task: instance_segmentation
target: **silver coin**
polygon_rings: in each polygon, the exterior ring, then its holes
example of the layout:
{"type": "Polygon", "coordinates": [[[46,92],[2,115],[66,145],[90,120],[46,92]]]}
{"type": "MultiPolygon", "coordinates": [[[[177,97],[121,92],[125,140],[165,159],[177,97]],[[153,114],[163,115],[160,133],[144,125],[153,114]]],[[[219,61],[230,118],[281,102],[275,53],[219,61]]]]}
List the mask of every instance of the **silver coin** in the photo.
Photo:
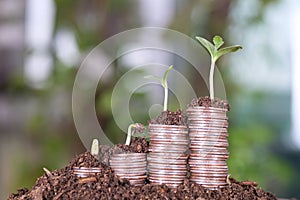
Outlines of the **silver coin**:
{"type": "Polygon", "coordinates": [[[126,178],[132,180],[142,179],[146,179],[147,177],[147,175],[131,174],[133,175],[129,174],[124,174],[118,173],[120,174],[115,174],[118,176],[122,178],[126,178]]]}
{"type": "Polygon", "coordinates": [[[101,172],[101,168],[97,167],[74,167],[73,170],[76,174],[76,172],[83,173],[99,173],[101,172]]]}
{"type": "Polygon", "coordinates": [[[166,143],[164,142],[169,142],[173,143],[173,142],[181,144],[184,144],[189,141],[189,140],[188,136],[183,136],[185,137],[172,137],[174,138],[170,137],[166,138],[160,137],[155,137],[151,138],[150,144],[152,142],[161,142],[166,143]]]}
{"type": "Polygon", "coordinates": [[[186,110],[220,110],[226,112],[227,112],[227,109],[223,108],[210,107],[200,106],[193,106],[195,107],[190,107],[186,110]]]}
{"type": "Polygon", "coordinates": [[[184,144],[188,143],[188,139],[187,138],[183,139],[179,139],[171,138],[173,139],[163,138],[152,138],[150,142],[151,143],[161,143],[165,144],[163,143],[179,144],[184,144]]]}
{"type": "Polygon", "coordinates": [[[149,162],[149,165],[164,166],[171,166],[182,165],[182,166],[187,164],[187,161],[180,161],[182,162],[178,161],[174,161],[160,160],[153,160],[155,161],[151,160],[153,161],[149,162]]]}
{"type": "Polygon", "coordinates": [[[177,170],[179,169],[164,169],[154,168],[150,168],[148,171],[149,174],[160,174],[158,173],[162,174],[167,173],[182,174],[181,175],[183,174],[187,174],[188,170],[187,172],[187,169],[177,170]]]}
{"type": "Polygon", "coordinates": [[[191,178],[189,179],[193,182],[196,182],[197,184],[204,185],[208,187],[217,187],[227,185],[227,183],[223,181],[208,181],[198,180],[197,178],[193,179],[195,178],[191,178]]]}
{"type": "Polygon", "coordinates": [[[190,143],[216,143],[214,142],[220,143],[224,143],[228,144],[228,140],[226,139],[219,139],[221,138],[216,139],[212,139],[198,138],[194,138],[190,140],[190,143]]]}
{"type": "Polygon", "coordinates": [[[212,146],[205,145],[199,146],[201,145],[195,146],[196,145],[191,145],[190,148],[191,151],[196,152],[219,152],[224,153],[228,152],[227,147],[228,146],[224,146],[210,145],[212,146]]]}
{"type": "Polygon", "coordinates": [[[146,153],[132,153],[129,152],[125,153],[118,153],[114,154],[114,156],[127,157],[131,156],[132,157],[144,157],[146,153]]]}
{"type": "Polygon", "coordinates": [[[129,170],[125,168],[126,169],[122,168],[112,168],[115,173],[119,173],[130,174],[143,174],[147,172],[147,169],[146,168],[142,169],[133,169],[129,170]]]}
{"type": "Polygon", "coordinates": [[[187,170],[187,166],[186,164],[184,165],[158,165],[150,164],[150,162],[148,166],[149,170],[169,170],[167,169],[174,170],[187,170]]]}
{"type": "Polygon", "coordinates": [[[133,159],[128,158],[124,159],[125,158],[119,158],[113,157],[109,160],[112,162],[121,162],[136,163],[144,163],[146,161],[146,157],[142,159],[138,159],[132,158],[133,159]]]}
{"type": "Polygon", "coordinates": [[[187,112],[188,115],[192,113],[219,113],[226,114],[227,111],[226,110],[218,109],[200,109],[202,108],[190,109],[188,107],[187,112]]]}
{"type": "Polygon", "coordinates": [[[192,171],[191,174],[191,176],[196,177],[210,179],[227,179],[225,178],[229,175],[226,173],[197,173],[196,171],[192,171]]]}
{"type": "Polygon", "coordinates": [[[149,174],[166,174],[181,175],[185,175],[187,174],[187,170],[177,171],[179,170],[155,170],[151,169],[150,171],[149,169],[149,174]]]}
{"type": "Polygon", "coordinates": [[[223,159],[225,158],[220,159],[222,158],[204,158],[194,157],[189,159],[189,163],[196,162],[200,162],[198,163],[203,162],[221,162],[225,164],[227,159],[228,158],[223,159]]]}
{"type": "Polygon", "coordinates": [[[221,126],[219,125],[224,126],[222,125],[228,126],[229,124],[227,120],[223,119],[219,119],[213,120],[209,119],[209,121],[207,118],[207,120],[203,118],[190,118],[189,120],[189,124],[198,125],[196,124],[200,125],[217,126],[221,126]]]}
{"type": "Polygon", "coordinates": [[[216,119],[219,120],[228,120],[228,118],[226,114],[225,113],[211,112],[200,112],[202,113],[198,112],[200,113],[189,113],[188,116],[188,121],[192,119],[196,119],[196,118],[208,120],[216,119]]]}
{"type": "Polygon", "coordinates": [[[193,131],[197,131],[198,129],[198,131],[213,132],[227,132],[227,128],[210,127],[201,127],[201,125],[194,124],[190,124],[189,126],[190,130],[192,129],[193,131]]]}
{"type": "Polygon", "coordinates": [[[194,169],[190,169],[190,173],[194,175],[195,174],[202,174],[203,176],[207,176],[211,174],[217,174],[225,176],[229,175],[228,174],[228,170],[221,170],[223,171],[219,170],[210,170],[212,171],[202,170],[196,169],[192,168],[194,169]]]}
{"type": "Polygon", "coordinates": [[[224,165],[205,165],[193,164],[189,164],[191,169],[199,169],[199,170],[203,169],[203,170],[207,169],[218,170],[226,170],[228,169],[227,165],[223,164],[224,165]]]}
{"type": "Polygon", "coordinates": [[[170,125],[154,124],[149,124],[149,128],[150,130],[153,129],[163,129],[178,130],[186,130],[187,127],[184,125],[170,125]]]}
{"type": "Polygon", "coordinates": [[[123,162],[114,162],[110,161],[110,166],[116,166],[126,168],[124,167],[129,168],[142,168],[146,166],[148,164],[145,162],[140,163],[136,162],[138,163],[123,162]]]}
{"type": "Polygon", "coordinates": [[[227,166],[226,162],[215,162],[217,161],[212,162],[206,161],[207,162],[201,161],[189,160],[188,163],[191,167],[197,166],[201,165],[200,166],[208,168],[212,168],[216,167],[215,168],[219,167],[219,168],[227,166]]]}
{"type": "Polygon", "coordinates": [[[226,132],[222,132],[216,131],[218,132],[208,131],[203,131],[195,130],[195,131],[191,129],[189,136],[190,140],[192,138],[198,137],[199,138],[205,137],[210,138],[208,137],[217,138],[228,138],[228,133],[226,132]]]}
{"type": "Polygon", "coordinates": [[[181,180],[186,177],[187,174],[177,173],[163,173],[165,174],[161,173],[151,173],[150,175],[149,173],[149,177],[153,178],[151,179],[156,178],[164,178],[172,180],[173,179],[177,179],[175,180],[179,179],[181,180]]]}
{"type": "Polygon", "coordinates": [[[190,138],[190,142],[195,142],[193,143],[198,142],[224,142],[228,143],[228,139],[225,137],[212,137],[198,136],[194,136],[190,138]]]}
{"type": "Polygon", "coordinates": [[[172,154],[168,153],[163,154],[165,153],[159,153],[151,152],[150,154],[149,152],[148,159],[155,159],[159,158],[168,159],[176,159],[174,160],[181,159],[186,159],[189,157],[185,154],[176,153],[172,154]]]}
{"type": "Polygon", "coordinates": [[[208,113],[213,112],[218,113],[222,113],[226,114],[227,110],[223,109],[208,109],[204,108],[206,109],[198,108],[191,108],[193,109],[188,108],[187,110],[187,114],[194,113],[208,113]]]}
{"type": "Polygon", "coordinates": [[[183,154],[187,152],[188,148],[186,147],[177,147],[179,148],[173,147],[172,148],[170,147],[171,148],[166,147],[162,146],[164,147],[158,146],[153,146],[155,147],[151,146],[153,147],[149,147],[148,151],[151,153],[159,153],[163,152],[170,153],[181,153],[183,154]]]}
{"type": "Polygon", "coordinates": [[[210,154],[202,155],[192,154],[191,156],[190,154],[190,159],[196,159],[194,160],[201,159],[199,160],[204,159],[210,159],[208,160],[212,159],[223,160],[227,160],[229,157],[229,155],[208,155],[210,154]]]}
{"type": "Polygon", "coordinates": [[[147,157],[163,157],[161,156],[168,157],[172,157],[177,158],[178,156],[182,157],[186,157],[188,156],[187,154],[177,153],[160,152],[150,152],[147,157]]]}
{"type": "Polygon", "coordinates": [[[181,183],[183,181],[184,177],[176,178],[178,177],[153,177],[149,176],[150,183],[151,182],[157,182],[172,183],[181,183]]]}

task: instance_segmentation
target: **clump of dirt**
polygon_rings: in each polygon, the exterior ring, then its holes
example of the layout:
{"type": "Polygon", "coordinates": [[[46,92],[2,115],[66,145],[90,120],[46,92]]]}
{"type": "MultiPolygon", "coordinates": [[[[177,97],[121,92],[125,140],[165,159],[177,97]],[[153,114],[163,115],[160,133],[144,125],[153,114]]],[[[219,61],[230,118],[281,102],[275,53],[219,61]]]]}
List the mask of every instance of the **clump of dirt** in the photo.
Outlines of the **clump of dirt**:
{"type": "Polygon", "coordinates": [[[111,147],[104,145],[100,145],[99,150],[99,156],[98,158],[100,162],[104,164],[109,165],[109,161],[112,155],[115,154],[132,152],[137,153],[146,153],[148,150],[149,142],[144,138],[138,137],[134,137],[136,138],[132,138],[130,145],[120,144],[114,145],[116,146],[111,147]]]}
{"type": "Polygon", "coordinates": [[[68,169],[72,169],[74,167],[99,167],[101,164],[95,157],[88,152],[87,152],[83,154],[78,156],[70,162],[68,166],[67,167],[68,169]]]}
{"type": "Polygon", "coordinates": [[[163,111],[160,115],[155,118],[150,120],[149,123],[150,124],[154,124],[171,125],[187,125],[187,118],[185,114],[179,109],[178,110],[174,112],[167,110],[168,111],[163,111]]]}
{"type": "Polygon", "coordinates": [[[230,110],[230,106],[228,102],[226,100],[222,100],[217,98],[214,98],[213,101],[210,97],[206,96],[204,97],[200,97],[197,99],[192,99],[191,104],[190,102],[189,107],[198,107],[196,106],[210,107],[226,109],[228,111],[230,110]]]}
{"type": "Polygon", "coordinates": [[[119,199],[191,199],[220,199],[251,200],[255,199],[260,200],[273,200],[277,199],[274,195],[257,187],[249,181],[243,182],[238,182],[233,179],[230,179],[231,184],[226,187],[215,190],[209,190],[202,187],[202,186],[185,179],[183,183],[177,188],[169,188],[165,185],[155,185],[147,183],[142,186],[134,186],[130,185],[129,181],[125,179],[121,179],[116,176],[110,167],[102,164],[89,153],[85,153],[77,157],[66,167],[41,176],[31,190],[23,189],[18,190],[18,193],[9,195],[8,200],[27,200],[60,199],[64,200],[71,199],[119,199]],[[72,168],[78,166],[93,166],[100,167],[101,171],[93,176],[84,178],[79,178],[73,174],[72,168]]]}
{"type": "Polygon", "coordinates": [[[149,142],[144,138],[138,137],[134,137],[136,138],[132,138],[130,146],[133,150],[133,152],[140,153],[146,153],[148,152],[149,142]]]}
{"type": "Polygon", "coordinates": [[[135,137],[137,138],[132,138],[130,145],[120,144],[118,144],[117,143],[116,148],[120,148],[124,151],[126,152],[141,153],[146,153],[148,151],[148,147],[149,143],[147,142],[145,138],[135,137]]]}

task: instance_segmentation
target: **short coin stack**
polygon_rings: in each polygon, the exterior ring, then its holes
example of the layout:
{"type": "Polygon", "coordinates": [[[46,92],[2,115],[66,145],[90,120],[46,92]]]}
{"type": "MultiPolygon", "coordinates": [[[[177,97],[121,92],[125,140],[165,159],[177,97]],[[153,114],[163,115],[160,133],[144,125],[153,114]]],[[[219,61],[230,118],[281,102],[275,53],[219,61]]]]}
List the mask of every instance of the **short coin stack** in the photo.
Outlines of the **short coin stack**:
{"type": "Polygon", "coordinates": [[[147,173],[147,167],[146,154],[144,153],[121,153],[119,154],[113,154],[113,155],[110,160],[110,165],[115,174],[121,178],[125,178],[129,180],[129,182],[133,185],[139,186],[145,184],[145,181],[147,177],[146,171],[147,173]]]}
{"type": "Polygon", "coordinates": [[[186,126],[173,125],[168,125],[150,124],[149,127],[150,144],[149,147],[148,161],[149,179],[152,184],[165,184],[171,187],[176,187],[183,182],[187,175],[187,165],[188,135],[188,131],[186,126]]]}
{"type": "Polygon", "coordinates": [[[228,169],[226,161],[229,156],[227,149],[228,145],[228,131],[227,133],[228,123],[226,113],[226,109],[207,107],[199,107],[188,108],[187,112],[188,116],[190,147],[190,156],[188,162],[190,169],[190,180],[202,185],[203,186],[210,189],[214,189],[225,186],[227,183],[228,169]]]}
{"type": "Polygon", "coordinates": [[[94,176],[97,174],[95,173],[100,173],[101,172],[101,168],[97,167],[73,167],[73,172],[77,177],[82,178],[91,177],[89,176],[94,176]]]}

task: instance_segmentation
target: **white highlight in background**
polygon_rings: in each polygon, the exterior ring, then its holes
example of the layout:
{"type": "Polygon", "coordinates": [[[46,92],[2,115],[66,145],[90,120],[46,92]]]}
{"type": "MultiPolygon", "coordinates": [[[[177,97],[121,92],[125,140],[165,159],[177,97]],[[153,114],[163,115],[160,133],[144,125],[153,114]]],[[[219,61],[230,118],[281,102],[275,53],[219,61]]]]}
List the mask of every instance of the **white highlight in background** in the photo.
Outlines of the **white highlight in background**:
{"type": "Polygon", "coordinates": [[[28,0],[26,7],[25,32],[25,39],[26,45],[32,53],[25,57],[25,63],[24,74],[26,79],[30,85],[36,88],[41,88],[43,87],[51,72],[52,71],[53,63],[52,57],[50,51],[53,29],[54,29],[55,7],[53,0],[46,0],[42,1],[38,0],[28,0]]]}
{"type": "Polygon", "coordinates": [[[292,140],[294,144],[295,144],[297,148],[300,148],[300,45],[299,47],[300,41],[300,6],[300,2],[297,0],[293,0],[291,6],[291,12],[290,16],[291,24],[290,34],[291,52],[291,63],[292,71],[291,69],[292,81],[292,89],[291,93],[292,99],[291,109],[292,119],[292,140]]]}

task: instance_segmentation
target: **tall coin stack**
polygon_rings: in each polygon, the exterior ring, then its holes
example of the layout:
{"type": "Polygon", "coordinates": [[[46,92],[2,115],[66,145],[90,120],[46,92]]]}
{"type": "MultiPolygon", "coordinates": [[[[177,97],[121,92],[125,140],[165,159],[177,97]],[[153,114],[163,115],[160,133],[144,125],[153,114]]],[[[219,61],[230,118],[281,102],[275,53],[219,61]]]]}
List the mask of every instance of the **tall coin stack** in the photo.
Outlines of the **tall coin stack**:
{"type": "Polygon", "coordinates": [[[121,153],[119,154],[113,154],[113,155],[110,160],[110,165],[115,174],[121,178],[125,178],[128,179],[131,184],[136,186],[140,186],[145,184],[145,181],[147,177],[146,171],[147,173],[147,167],[146,154],[144,153],[121,153]]]}
{"type": "Polygon", "coordinates": [[[149,124],[149,131],[150,141],[149,148],[148,161],[149,179],[152,184],[166,184],[167,186],[175,188],[176,187],[183,182],[187,175],[187,162],[188,138],[188,130],[186,126],[173,125],[169,125],[149,124]]]}
{"type": "Polygon", "coordinates": [[[190,149],[190,156],[188,162],[190,169],[190,180],[210,189],[215,189],[226,186],[227,184],[228,169],[226,161],[229,156],[227,149],[228,145],[228,119],[226,115],[227,110],[225,109],[209,107],[203,107],[200,106],[196,107],[191,107],[187,109],[189,129],[190,149]]]}

